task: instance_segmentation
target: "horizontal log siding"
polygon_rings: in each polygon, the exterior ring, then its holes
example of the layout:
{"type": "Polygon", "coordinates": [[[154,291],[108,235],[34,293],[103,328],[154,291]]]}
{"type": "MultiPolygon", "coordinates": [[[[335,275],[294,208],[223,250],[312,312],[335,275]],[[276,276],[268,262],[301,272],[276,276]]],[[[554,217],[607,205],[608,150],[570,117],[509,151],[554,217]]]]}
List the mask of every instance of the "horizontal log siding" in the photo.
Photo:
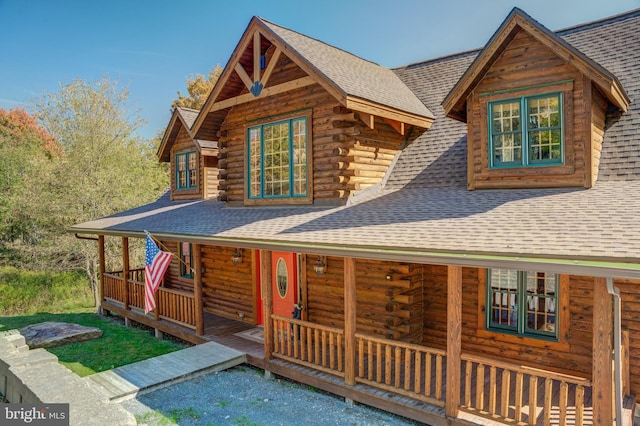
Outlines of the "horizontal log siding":
{"type": "Polygon", "coordinates": [[[219,171],[217,165],[217,157],[208,156],[207,157],[203,157],[204,171],[203,175],[206,180],[205,187],[205,198],[217,198],[219,191],[218,192],[219,181],[219,171]]]}
{"type": "Polygon", "coordinates": [[[629,346],[628,350],[629,356],[630,388],[631,394],[640,395],[640,290],[640,281],[634,280],[615,280],[614,283],[620,289],[622,304],[621,308],[622,312],[621,324],[623,328],[628,330],[629,334],[629,346]]]}
{"type": "Polygon", "coordinates": [[[203,176],[204,164],[203,157],[197,153],[197,149],[193,141],[183,126],[181,126],[175,141],[172,147],[170,157],[171,200],[180,200],[201,199],[203,196],[203,176]],[[198,164],[198,183],[196,189],[184,190],[176,190],[176,154],[182,152],[186,152],[188,151],[196,151],[198,164]]]}
{"type": "MultiPolygon", "coordinates": [[[[585,94],[583,77],[574,67],[558,57],[550,50],[525,32],[520,31],[486,73],[469,98],[468,114],[469,174],[469,188],[573,186],[583,186],[590,180],[585,176],[592,171],[586,169],[585,152],[591,144],[585,142],[585,138],[589,138],[589,111],[591,107],[590,90],[585,94]],[[565,125],[565,166],[503,169],[489,169],[488,160],[487,97],[479,95],[489,93],[560,82],[573,80],[573,92],[566,91],[564,95],[565,125]]],[[[531,90],[537,93],[544,93],[554,89],[547,86],[531,90]]],[[[502,95],[506,98],[521,96],[516,92],[502,95]]]]}
{"type": "MultiPolygon", "coordinates": [[[[318,84],[314,84],[280,94],[237,105],[231,109],[221,127],[220,138],[221,154],[219,164],[221,170],[219,187],[221,199],[231,202],[243,202],[245,198],[246,150],[246,129],[251,125],[273,121],[296,114],[303,115],[307,109],[312,111],[311,133],[312,165],[313,169],[312,184],[312,200],[346,199],[354,191],[365,188],[380,182],[405,138],[382,119],[375,118],[373,130],[367,127],[357,113],[342,107],[339,102],[318,84]]],[[[283,54],[268,83],[268,87],[300,78],[305,74],[283,54]]]]}
{"type": "Polygon", "coordinates": [[[597,180],[605,128],[607,103],[604,97],[592,86],[591,127],[591,136],[592,156],[591,167],[592,181],[594,184],[597,180]]]}
{"type": "MultiPolygon", "coordinates": [[[[422,266],[358,259],[356,262],[357,332],[373,335],[380,337],[416,343],[420,341],[422,334],[422,266]]],[[[313,267],[317,257],[309,255],[306,262],[307,288],[307,317],[309,321],[323,325],[344,328],[344,293],[343,258],[328,257],[326,272],[319,276],[314,272],[313,267]]]]}
{"type": "MultiPolygon", "coordinates": [[[[498,333],[482,333],[485,329],[484,323],[479,323],[479,318],[484,318],[484,311],[479,315],[479,305],[484,309],[485,300],[478,301],[478,290],[479,274],[484,274],[484,270],[473,268],[463,268],[462,333],[462,351],[467,354],[500,359],[504,361],[536,368],[540,368],[567,374],[591,378],[592,344],[593,277],[569,277],[569,325],[566,332],[566,344],[558,348],[537,339],[521,339],[514,336],[503,335],[504,339],[497,339],[498,333]]],[[[424,327],[422,344],[431,347],[445,349],[447,340],[447,266],[424,265],[424,327]]]]}
{"type": "Polygon", "coordinates": [[[231,260],[234,249],[229,247],[202,246],[202,267],[206,268],[202,276],[203,282],[203,301],[205,311],[214,314],[252,324],[256,323],[254,304],[256,300],[252,277],[252,256],[250,250],[244,250],[242,262],[237,265],[233,264],[231,260]]]}

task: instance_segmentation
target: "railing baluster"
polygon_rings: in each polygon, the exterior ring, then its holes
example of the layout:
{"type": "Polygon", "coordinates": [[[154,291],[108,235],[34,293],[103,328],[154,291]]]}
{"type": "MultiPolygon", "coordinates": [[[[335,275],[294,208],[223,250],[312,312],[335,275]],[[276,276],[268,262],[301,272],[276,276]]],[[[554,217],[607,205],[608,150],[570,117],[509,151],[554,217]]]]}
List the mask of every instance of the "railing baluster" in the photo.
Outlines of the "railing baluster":
{"type": "Polygon", "coordinates": [[[552,387],[553,383],[552,379],[548,378],[545,380],[544,391],[544,425],[549,426],[551,423],[552,393],[552,387]]]}
{"type": "Polygon", "coordinates": [[[516,377],[516,382],[515,405],[515,420],[519,423],[522,419],[523,395],[523,379],[524,377],[522,372],[517,372],[516,377]]]}
{"type": "Polygon", "coordinates": [[[578,426],[583,426],[584,416],[584,387],[579,384],[576,388],[575,404],[576,408],[575,425],[578,426]]]}
{"type": "Polygon", "coordinates": [[[411,355],[412,351],[409,349],[405,349],[404,351],[405,355],[404,360],[404,377],[405,375],[404,384],[404,389],[408,391],[411,387],[411,355]]]}
{"type": "Polygon", "coordinates": [[[396,346],[395,350],[395,354],[393,360],[393,361],[395,365],[395,369],[394,373],[395,375],[394,382],[394,386],[399,389],[401,382],[401,348],[396,346]]]}
{"type": "Polygon", "coordinates": [[[431,396],[432,374],[432,355],[428,352],[425,357],[425,396],[431,396]]]}
{"type": "Polygon", "coordinates": [[[510,373],[508,369],[503,369],[502,375],[501,398],[501,414],[504,418],[508,418],[509,403],[510,393],[510,373]]]}
{"type": "Polygon", "coordinates": [[[496,395],[497,391],[496,374],[496,370],[495,366],[490,366],[490,385],[489,392],[490,390],[489,403],[489,414],[496,414],[496,395]]]}
{"type": "Polygon", "coordinates": [[[538,380],[537,376],[531,375],[529,381],[529,397],[528,404],[529,402],[528,425],[536,425],[537,415],[536,411],[537,407],[537,395],[538,380]]]}
{"type": "Polygon", "coordinates": [[[418,395],[421,391],[421,379],[422,371],[421,364],[422,354],[420,351],[416,351],[415,354],[414,358],[415,366],[414,388],[414,392],[418,393],[418,395]]]}
{"type": "Polygon", "coordinates": [[[473,365],[472,362],[467,360],[468,361],[463,361],[465,366],[465,392],[464,396],[463,405],[468,406],[466,407],[471,407],[471,387],[472,369],[473,365]]]}
{"type": "Polygon", "coordinates": [[[485,410],[484,409],[484,405],[485,385],[484,380],[485,372],[485,368],[484,364],[478,364],[477,368],[476,387],[476,408],[481,411],[485,410]]]}
{"type": "Polygon", "coordinates": [[[566,425],[567,417],[568,393],[568,385],[564,380],[560,383],[559,406],[559,424],[562,426],[566,425]]]}
{"type": "Polygon", "coordinates": [[[442,383],[443,373],[442,364],[443,358],[440,354],[436,355],[436,384],[435,395],[436,399],[441,400],[442,398],[442,383]]]}

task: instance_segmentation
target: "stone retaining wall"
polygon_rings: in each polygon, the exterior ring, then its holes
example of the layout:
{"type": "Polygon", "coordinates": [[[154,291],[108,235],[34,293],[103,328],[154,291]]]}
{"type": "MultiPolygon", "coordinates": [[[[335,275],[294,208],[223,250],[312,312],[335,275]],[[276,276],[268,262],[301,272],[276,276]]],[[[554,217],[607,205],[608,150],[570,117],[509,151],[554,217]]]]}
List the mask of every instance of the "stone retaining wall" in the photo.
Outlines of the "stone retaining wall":
{"type": "Polygon", "coordinates": [[[109,402],[92,381],[81,378],[59,363],[57,357],[44,349],[29,350],[22,335],[15,330],[0,333],[0,393],[5,396],[10,403],[29,403],[36,404],[59,403],[70,403],[70,425],[86,426],[123,425],[137,425],[134,416],[119,405],[109,402]]]}

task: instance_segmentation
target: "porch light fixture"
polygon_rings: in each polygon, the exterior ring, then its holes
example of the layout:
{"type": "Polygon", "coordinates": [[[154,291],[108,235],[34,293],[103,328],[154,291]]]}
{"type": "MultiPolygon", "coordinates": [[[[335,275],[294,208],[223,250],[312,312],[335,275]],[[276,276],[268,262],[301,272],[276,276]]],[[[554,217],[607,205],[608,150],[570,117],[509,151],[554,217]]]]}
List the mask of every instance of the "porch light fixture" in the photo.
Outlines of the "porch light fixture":
{"type": "Polygon", "coordinates": [[[233,254],[231,258],[234,265],[237,265],[241,263],[242,261],[242,255],[243,257],[242,249],[238,248],[239,249],[235,249],[233,254]]]}
{"type": "Polygon", "coordinates": [[[326,261],[324,257],[321,256],[320,255],[314,265],[314,270],[317,275],[321,275],[325,273],[326,269],[326,261]]]}

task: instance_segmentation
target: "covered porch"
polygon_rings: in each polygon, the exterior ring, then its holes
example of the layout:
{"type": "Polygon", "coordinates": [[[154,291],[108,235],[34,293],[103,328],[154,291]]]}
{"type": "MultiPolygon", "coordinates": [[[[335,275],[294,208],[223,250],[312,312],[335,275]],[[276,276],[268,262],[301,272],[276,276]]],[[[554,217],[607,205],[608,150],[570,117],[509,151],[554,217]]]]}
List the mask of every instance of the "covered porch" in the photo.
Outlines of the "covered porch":
{"type": "MultiPolygon", "coordinates": [[[[465,424],[483,422],[530,424],[612,424],[604,419],[615,419],[614,389],[611,305],[604,279],[595,279],[594,284],[600,305],[594,305],[594,324],[611,326],[593,332],[593,375],[590,379],[517,365],[464,352],[461,343],[461,266],[447,267],[447,346],[445,350],[380,337],[356,331],[355,259],[344,258],[344,327],[332,327],[273,314],[271,286],[263,286],[261,295],[264,318],[264,344],[237,335],[254,327],[243,322],[207,313],[199,306],[196,286],[193,292],[162,288],[158,291],[156,312],[148,315],[143,314],[143,272],[138,269],[103,274],[102,307],[130,319],[194,343],[213,341],[247,352],[250,363],[259,368],[330,392],[340,396],[430,424],[465,424]]],[[[270,281],[272,265],[265,254],[260,263],[261,274],[266,282],[270,281]]],[[[628,392],[628,352],[622,362],[626,367],[625,396],[628,392]]]]}

